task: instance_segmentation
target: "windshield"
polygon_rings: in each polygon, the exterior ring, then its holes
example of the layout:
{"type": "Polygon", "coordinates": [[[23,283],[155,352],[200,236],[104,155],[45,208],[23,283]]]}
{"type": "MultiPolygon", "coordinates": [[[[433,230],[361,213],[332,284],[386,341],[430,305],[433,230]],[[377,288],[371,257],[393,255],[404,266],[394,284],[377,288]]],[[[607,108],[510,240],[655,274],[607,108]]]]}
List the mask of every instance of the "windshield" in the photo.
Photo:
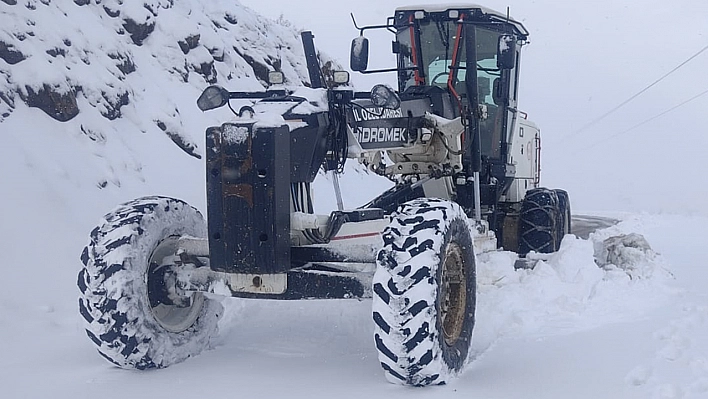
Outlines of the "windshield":
{"type": "MultiPolygon", "coordinates": [[[[421,76],[416,72],[411,70],[401,71],[401,91],[417,83],[429,85],[433,83],[441,87],[446,87],[453,55],[454,46],[456,42],[458,29],[454,21],[425,21],[420,23],[420,47],[424,68],[425,76],[421,76]]],[[[413,51],[417,43],[413,39],[414,28],[406,28],[399,31],[397,35],[397,40],[399,44],[399,68],[414,68],[413,51]]],[[[463,76],[464,71],[460,71],[463,76]]]]}
{"type": "MultiPolygon", "coordinates": [[[[452,84],[453,93],[460,97],[463,105],[467,103],[465,82],[466,68],[465,46],[462,38],[458,39],[462,32],[461,25],[453,21],[443,21],[425,20],[419,22],[420,41],[418,50],[412,36],[413,28],[400,29],[396,37],[399,44],[399,64],[400,90],[404,91],[414,85],[429,85],[448,89],[448,82],[452,84]],[[409,69],[415,66],[413,57],[414,51],[420,53],[419,57],[422,61],[424,76],[420,76],[419,72],[409,69]],[[457,72],[450,68],[456,60],[457,72]]],[[[477,58],[477,80],[479,103],[487,107],[487,118],[481,121],[482,153],[490,157],[499,157],[503,117],[500,84],[501,73],[497,66],[497,43],[501,32],[467,24],[466,29],[475,29],[477,58]]]]}
{"type": "MultiPolygon", "coordinates": [[[[434,85],[446,88],[455,55],[459,61],[457,73],[452,79],[456,90],[464,89],[459,83],[465,81],[465,47],[463,41],[458,39],[459,25],[452,21],[425,21],[420,23],[420,51],[425,76],[419,76],[418,84],[434,85]],[[459,45],[459,52],[455,54],[455,45],[459,45]]],[[[501,76],[496,64],[497,60],[497,44],[500,33],[492,30],[476,27],[478,72],[478,76],[491,81],[495,78],[501,76]]],[[[399,31],[397,35],[397,41],[399,45],[399,66],[403,69],[414,67],[413,52],[415,45],[412,40],[411,27],[399,31]]],[[[416,79],[414,70],[407,70],[402,72],[403,77],[401,90],[405,91],[410,86],[416,85],[416,79]]]]}

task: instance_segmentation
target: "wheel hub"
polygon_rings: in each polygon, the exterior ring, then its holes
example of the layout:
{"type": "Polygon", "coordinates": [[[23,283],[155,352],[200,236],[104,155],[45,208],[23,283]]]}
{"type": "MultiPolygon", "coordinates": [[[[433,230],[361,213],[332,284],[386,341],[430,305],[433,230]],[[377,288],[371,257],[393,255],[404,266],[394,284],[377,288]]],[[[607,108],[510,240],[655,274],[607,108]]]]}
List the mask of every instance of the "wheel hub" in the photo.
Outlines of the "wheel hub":
{"type": "Polygon", "coordinates": [[[467,285],[465,273],[465,264],[462,250],[458,244],[454,243],[450,243],[446,248],[445,255],[442,266],[442,271],[440,299],[440,319],[444,341],[449,346],[453,346],[457,341],[462,333],[465,318],[467,285]]]}
{"type": "Polygon", "coordinates": [[[156,321],[167,331],[177,333],[184,331],[194,324],[200,313],[204,303],[204,297],[202,293],[180,293],[176,291],[175,277],[171,270],[174,265],[171,261],[177,250],[178,237],[168,237],[159,243],[150,257],[148,270],[145,277],[150,310],[156,321]]]}

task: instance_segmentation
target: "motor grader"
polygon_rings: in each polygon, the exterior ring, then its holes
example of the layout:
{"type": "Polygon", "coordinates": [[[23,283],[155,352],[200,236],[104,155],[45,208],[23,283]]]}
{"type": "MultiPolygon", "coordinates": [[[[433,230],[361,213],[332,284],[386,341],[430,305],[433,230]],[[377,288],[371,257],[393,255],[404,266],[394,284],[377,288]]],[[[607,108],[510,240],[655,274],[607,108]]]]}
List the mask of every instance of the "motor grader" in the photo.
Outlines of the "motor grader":
{"type": "Polygon", "coordinates": [[[196,103],[204,111],[224,106],[233,108],[234,119],[206,130],[207,217],[179,199],[155,196],[137,199],[115,208],[92,232],[81,257],[84,267],[79,274],[80,311],[87,324],[86,332],[104,358],[121,367],[143,369],[166,367],[201,352],[215,333],[222,305],[206,293],[235,297],[283,300],[318,298],[373,298],[374,344],[386,376],[391,382],[419,386],[443,383],[463,369],[471,342],[476,301],[475,254],[502,249],[519,253],[555,251],[570,228],[570,205],[566,191],[540,188],[540,131],[517,107],[521,51],[527,42],[528,30],[508,15],[480,6],[402,6],[382,25],[359,27],[351,48],[351,69],[361,73],[396,73],[398,88],[380,84],[365,92],[353,90],[347,72],[322,73],[311,32],[302,33],[311,86],[290,88],[277,70],[270,73],[268,88],[260,92],[229,91],[217,85],[206,88],[196,103]],[[338,179],[348,161],[358,162],[371,172],[389,178],[395,185],[356,209],[343,209],[338,179]],[[368,30],[383,29],[392,32],[396,66],[389,69],[368,70],[368,30]],[[312,184],[317,177],[328,175],[335,186],[339,208],[326,215],[315,214],[312,184]],[[232,107],[233,100],[249,101],[238,109],[232,107]]]}

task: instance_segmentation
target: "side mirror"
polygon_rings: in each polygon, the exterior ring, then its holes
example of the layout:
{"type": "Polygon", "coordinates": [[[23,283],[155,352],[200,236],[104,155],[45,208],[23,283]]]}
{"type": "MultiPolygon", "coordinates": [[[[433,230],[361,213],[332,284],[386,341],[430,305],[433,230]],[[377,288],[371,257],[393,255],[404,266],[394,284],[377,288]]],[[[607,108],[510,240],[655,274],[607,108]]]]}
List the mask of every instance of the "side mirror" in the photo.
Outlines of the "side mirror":
{"type": "Polygon", "coordinates": [[[229,92],[225,89],[217,85],[213,85],[206,88],[197,100],[197,104],[200,110],[205,111],[221,107],[228,103],[229,99],[229,92]]]}
{"type": "Polygon", "coordinates": [[[368,39],[363,36],[359,36],[352,41],[350,57],[350,68],[354,71],[361,72],[366,70],[368,66],[369,44],[368,39]]]}
{"type": "Polygon", "coordinates": [[[373,87],[371,91],[371,100],[374,106],[386,109],[396,109],[400,108],[401,101],[398,95],[389,87],[385,85],[379,84],[373,87]]]}
{"type": "Polygon", "coordinates": [[[516,65],[516,39],[514,35],[504,34],[499,37],[497,56],[497,67],[503,70],[506,69],[513,69],[516,65]]]}

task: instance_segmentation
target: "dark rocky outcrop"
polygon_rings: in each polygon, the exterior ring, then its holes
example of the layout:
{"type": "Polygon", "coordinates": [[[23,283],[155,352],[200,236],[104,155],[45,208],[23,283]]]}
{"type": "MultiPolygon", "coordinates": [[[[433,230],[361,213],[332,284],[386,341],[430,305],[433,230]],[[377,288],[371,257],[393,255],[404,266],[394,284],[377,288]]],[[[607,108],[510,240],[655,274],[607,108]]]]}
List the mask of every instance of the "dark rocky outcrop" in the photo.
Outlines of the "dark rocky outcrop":
{"type": "Polygon", "coordinates": [[[127,75],[131,73],[136,71],[136,67],[134,63],[130,57],[126,54],[107,54],[110,58],[117,61],[116,66],[123,74],[123,75],[127,75]]]}
{"type": "Polygon", "coordinates": [[[14,101],[13,92],[6,92],[0,91],[0,122],[2,122],[5,118],[9,117],[15,106],[14,101]]]}
{"type": "Polygon", "coordinates": [[[126,18],[123,24],[123,28],[129,33],[134,44],[141,46],[146,38],[154,31],[155,27],[155,23],[153,20],[149,20],[144,23],[139,23],[130,18],[126,18]]]}
{"type": "Polygon", "coordinates": [[[7,104],[10,108],[14,108],[15,107],[14,100],[13,92],[6,93],[0,91],[0,100],[7,104]]]}
{"type": "Polygon", "coordinates": [[[122,115],[120,110],[124,106],[130,103],[129,97],[129,93],[127,92],[120,93],[119,95],[112,99],[106,92],[103,92],[102,95],[106,102],[106,109],[100,111],[101,115],[110,120],[114,120],[118,118],[122,115]]]}
{"type": "Polygon", "coordinates": [[[198,34],[189,35],[189,36],[182,40],[178,41],[178,44],[180,48],[185,55],[189,53],[190,50],[195,49],[199,45],[200,35],[198,34]]]}
{"type": "Polygon", "coordinates": [[[175,144],[189,155],[194,157],[198,159],[202,159],[201,155],[196,152],[197,146],[182,135],[168,128],[166,124],[163,121],[157,120],[155,122],[159,129],[167,134],[167,135],[175,144]]]}
{"type": "Polygon", "coordinates": [[[240,51],[238,48],[234,47],[234,51],[246,61],[250,65],[253,70],[256,77],[263,82],[268,82],[268,75],[270,70],[267,65],[259,62],[249,55],[240,51]]]}
{"type": "Polygon", "coordinates": [[[227,22],[233,25],[236,25],[238,22],[238,20],[236,16],[229,13],[226,13],[226,14],[224,17],[227,22]]]}
{"type": "Polygon", "coordinates": [[[20,91],[21,98],[28,106],[39,108],[51,117],[58,121],[65,122],[72,119],[79,114],[79,110],[76,100],[76,96],[77,88],[72,88],[69,92],[63,93],[59,91],[45,83],[41,89],[36,90],[32,87],[26,86],[26,96],[20,91]]]}
{"type": "Polygon", "coordinates": [[[106,4],[103,8],[107,15],[113,18],[120,16],[120,11],[118,8],[114,8],[107,5],[106,4]]]}
{"type": "Polygon", "coordinates": [[[82,124],[80,128],[81,132],[92,141],[101,143],[105,143],[106,142],[106,138],[103,133],[94,130],[86,127],[82,124]]]}
{"type": "Polygon", "coordinates": [[[55,58],[59,56],[59,55],[64,56],[66,55],[66,50],[62,48],[55,48],[57,47],[46,50],[46,52],[47,54],[55,58]]]}
{"type": "Polygon", "coordinates": [[[213,84],[217,83],[217,74],[216,70],[214,66],[214,61],[209,62],[201,64],[200,68],[197,72],[201,74],[205,79],[208,83],[213,84]]]}
{"type": "Polygon", "coordinates": [[[223,48],[210,48],[209,51],[214,60],[218,62],[223,62],[225,58],[225,52],[223,48]]]}
{"type": "Polygon", "coordinates": [[[6,43],[0,40],[0,57],[6,62],[11,65],[17,64],[25,59],[27,57],[18,50],[11,44],[6,43]]]}

